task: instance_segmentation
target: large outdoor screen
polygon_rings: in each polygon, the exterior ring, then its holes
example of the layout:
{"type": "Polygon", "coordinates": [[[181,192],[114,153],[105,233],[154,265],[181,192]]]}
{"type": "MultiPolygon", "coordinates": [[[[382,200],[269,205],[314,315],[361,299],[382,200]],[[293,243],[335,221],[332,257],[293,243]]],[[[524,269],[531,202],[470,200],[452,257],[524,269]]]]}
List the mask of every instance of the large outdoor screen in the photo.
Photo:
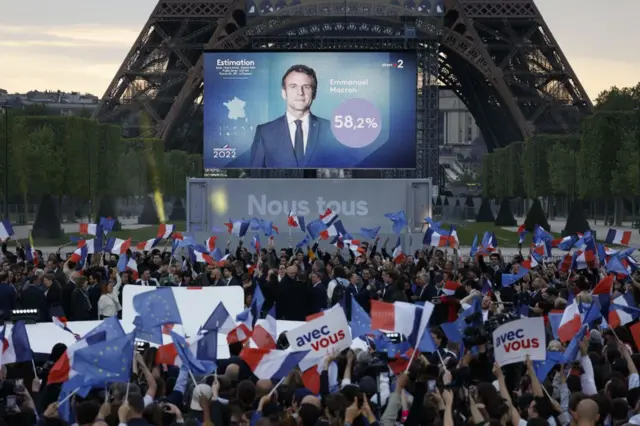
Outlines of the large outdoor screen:
{"type": "Polygon", "coordinates": [[[361,169],[416,168],[416,103],[417,69],[415,52],[263,52],[209,52],[205,53],[204,110],[204,165],[206,169],[244,168],[249,169],[348,168],[361,169]]]}

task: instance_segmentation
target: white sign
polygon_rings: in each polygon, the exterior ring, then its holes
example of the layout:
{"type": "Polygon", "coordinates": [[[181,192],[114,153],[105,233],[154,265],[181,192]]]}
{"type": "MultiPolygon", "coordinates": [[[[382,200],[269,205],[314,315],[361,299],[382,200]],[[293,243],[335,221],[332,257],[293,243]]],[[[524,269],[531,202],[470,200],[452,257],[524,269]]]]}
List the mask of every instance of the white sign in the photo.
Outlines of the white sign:
{"type": "MultiPolygon", "coordinates": [[[[195,336],[200,328],[206,321],[219,302],[221,301],[233,319],[244,310],[244,290],[239,286],[220,287],[171,287],[178,306],[183,323],[181,327],[188,336],[195,336]]],[[[156,286],[125,285],[123,289],[122,306],[122,323],[132,325],[137,314],[133,307],[133,299],[135,295],[149,291],[156,291],[156,286]]]]}
{"type": "Polygon", "coordinates": [[[501,366],[524,361],[527,355],[534,361],[541,361],[546,359],[545,334],[544,319],[540,317],[522,319],[504,324],[496,329],[493,333],[494,354],[496,362],[501,366]]]}
{"type": "Polygon", "coordinates": [[[292,351],[308,351],[319,357],[323,356],[331,351],[340,351],[351,346],[352,339],[348,322],[343,309],[338,304],[332,308],[328,310],[321,316],[296,328],[289,330],[286,334],[290,347],[292,351]]]}

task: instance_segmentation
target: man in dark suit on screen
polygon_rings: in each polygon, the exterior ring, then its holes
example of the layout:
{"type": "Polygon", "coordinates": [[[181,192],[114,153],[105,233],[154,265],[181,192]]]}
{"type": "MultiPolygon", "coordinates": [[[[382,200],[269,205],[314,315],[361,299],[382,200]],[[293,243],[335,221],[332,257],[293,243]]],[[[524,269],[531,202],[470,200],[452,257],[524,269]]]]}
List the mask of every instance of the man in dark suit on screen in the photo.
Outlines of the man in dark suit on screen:
{"type": "MultiPolygon", "coordinates": [[[[286,103],[286,111],[284,115],[272,121],[257,126],[252,147],[250,164],[252,168],[281,168],[334,167],[330,157],[335,156],[340,145],[334,138],[329,120],[311,114],[311,107],[317,93],[318,84],[315,71],[310,67],[303,65],[293,65],[286,72],[282,78],[282,96],[286,103]]],[[[341,158],[336,158],[339,163],[341,158]]]]}

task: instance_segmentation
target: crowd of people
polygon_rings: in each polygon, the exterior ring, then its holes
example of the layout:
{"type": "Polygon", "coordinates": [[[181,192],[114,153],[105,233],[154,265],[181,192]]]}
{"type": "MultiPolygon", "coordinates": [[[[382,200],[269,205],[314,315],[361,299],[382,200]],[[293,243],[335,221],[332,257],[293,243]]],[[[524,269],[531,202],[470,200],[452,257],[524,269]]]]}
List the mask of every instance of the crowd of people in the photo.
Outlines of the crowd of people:
{"type": "MultiPolygon", "coordinates": [[[[147,347],[136,357],[131,382],[93,390],[85,397],[73,396],[74,419],[63,419],[57,403],[61,385],[47,383],[48,370],[65,353],[66,345],[57,344],[34,376],[30,366],[12,365],[2,367],[1,401],[4,407],[0,425],[131,425],[300,426],[419,425],[587,426],[640,424],[640,355],[627,325],[608,329],[605,319],[598,319],[580,343],[577,358],[560,362],[542,377],[532,361],[501,367],[495,364],[490,340],[466,346],[450,340],[440,325],[456,321],[474,298],[481,298],[482,323],[509,313],[544,318],[548,328],[547,351],[563,352],[569,343],[555,338],[548,315],[573,303],[592,303],[592,291],[607,273],[604,268],[568,269],[553,263],[540,263],[511,285],[503,285],[502,274],[516,273],[527,260],[520,254],[507,264],[498,250],[463,257],[457,248],[426,247],[409,256],[395,257],[377,237],[369,244],[364,242],[355,252],[347,248],[324,251],[316,245],[305,249],[277,248],[273,239],[256,253],[240,242],[234,251],[227,245],[228,256],[224,262],[194,263],[159,250],[127,253],[137,261],[138,271],[118,270],[118,257],[104,253],[91,255],[81,269],[70,259],[62,259],[59,253],[39,257],[39,264],[26,263],[23,251],[10,252],[5,243],[2,247],[4,259],[0,276],[0,309],[6,320],[13,308],[37,309],[43,322],[61,315],[72,321],[95,320],[121,314],[122,290],[125,285],[164,286],[243,286],[248,307],[258,286],[265,298],[263,313],[275,306],[277,319],[300,321],[343,301],[355,300],[368,313],[371,301],[422,303],[431,302],[435,307],[428,327],[438,351],[415,355],[406,372],[389,369],[389,354],[376,349],[374,340],[368,342],[368,349],[351,349],[327,355],[321,367],[319,394],[305,387],[301,372],[294,368],[282,383],[257,379],[241,356],[242,343],[229,344],[230,358],[218,360],[216,373],[192,380],[186,368],[156,364],[156,348],[147,347]]],[[[640,278],[635,270],[629,277],[616,276],[609,296],[613,299],[624,294],[631,295],[637,308],[640,297],[640,278]]],[[[287,348],[286,339],[278,339],[279,348],[287,348]]],[[[348,319],[351,303],[344,303],[348,319]]]]}

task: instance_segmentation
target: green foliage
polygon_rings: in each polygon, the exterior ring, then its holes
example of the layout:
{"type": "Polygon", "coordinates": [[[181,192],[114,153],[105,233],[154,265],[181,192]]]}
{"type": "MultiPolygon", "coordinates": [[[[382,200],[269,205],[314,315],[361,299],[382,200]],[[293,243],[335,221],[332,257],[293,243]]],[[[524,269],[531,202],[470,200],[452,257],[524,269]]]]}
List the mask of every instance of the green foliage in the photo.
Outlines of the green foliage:
{"type": "Polygon", "coordinates": [[[535,198],[532,205],[527,214],[525,221],[525,227],[528,232],[533,232],[535,228],[535,225],[538,225],[545,229],[545,230],[550,231],[550,227],[547,220],[546,215],[542,207],[542,205],[539,199],[535,198]]]}
{"type": "MultiPolygon", "coordinates": [[[[9,196],[12,203],[38,202],[43,195],[63,196],[85,205],[91,195],[95,204],[105,195],[120,197],[146,195],[158,189],[163,196],[172,195],[184,197],[186,189],[186,178],[202,176],[202,155],[178,151],[164,152],[162,140],[156,139],[122,139],[119,127],[79,117],[32,115],[42,108],[35,108],[27,110],[9,110],[9,120],[0,115],[0,177],[4,175],[5,124],[9,122],[9,196]]],[[[0,184],[0,194],[4,193],[4,185],[0,184]]]]}
{"type": "Polygon", "coordinates": [[[621,136],[621,145],[617,155],[617,167],[612,171],[611,182],[611,190],[614,195],[640,195],[640,128],[626,130],[621,136]]]}
{"type": "Polygon", "coordinates": [[[619,88],[615,86],[600,93],[596,100],[596,104],[595,108],[597,112],[604,111],[631,111],[637,108],[640,104],[640,82],[634,87],[619,88]]]}
{"type": "Polygon", "coordinates": [[[613,189],[613,195],[625,195],[625,190],[620,187],[611,188],[611,184],[614,177],[614,170],[619,168],[618,160],[622,142],[625,137],[626,133],[638,128],[638,112],[612,112],[606,111],[597,113],[585,120],[583,124],[581,149],[578,162],[579,174],[578,180],[581,198],[586,199],[604,198],[610,196],[613,189]]]}
{"type": "Polygon", "coordinates": [[[481,204],[480,208],[476,216],[475,221],[479,223],[483,223],[494,222],[495,218],[493,213],[491,209],[490,198],[484,197],[481,204]]]}
{"type": "Polygon", "coordinates": [[[524,192],[529,198],[533,199],[540,196],[545,196],[551,194],[551,188],[549,176],[548,153],[555,140],[554,136],[550,135],[535,135],[527,140],[523,145],[521,157],[521,162],[523,177],[523,184],[524,192]]]}
{"type": "Polygon", "coordinates": [[[495,150],[491,155],[492,158],[491,163],[492,168],[491,175],[491,195],[495,198],[502,199],[508,195],[508,186],[507,182],[508,176],[507,170],[508,164],[508,152],[506,148],[495,150]]]}
{"type": "Polygon", "coordinates": [[[523,144],[522,142],[514,142],[505,148],[507,152],[504,166],[506,170],[506,195],[509,197],[524,197],[523,178],[521,165],[523,144]]]}
{"type": "Polygon", "coordinates": [[[590,227],[584,215],[583,207],[583,203],[579,200],[575,200],[572,204],[563,232],[563,236],[570,235],[574,235],[578,233],[583,233],[590,229],[590,227]]]}
{"type": "Polygon", "coordinates": [[[59,217],[57,213],[57,208],[52,196],[48,194],[44,194],[41,199],[39,204],[38,211],[32,230],[32,234],[34,238],[53,239],[60,238],[63,234],[59,217]]]}
{"type": "Polygon", "coordinates": [[[517,222],[512,212],[510,199],[506,198],[503,198],[500,206],[498,214],[494,223],[497,226],[506,227],[510,227],[517,226],[517,222]]]}
{"type": "Polygon", "coordinates": [[[494,187],[493,180],[494,180],[493,175],[494,170],[493,165],[493,158],[492,154],[484,154],[482,160],[481,181],[483,196],[490,198],[494,196],[493,191],[494,187]]]}
{"type": "Polygon", "coordinates": [[[573,197],[577,192],[577,182],[576,177],[577,171],[578,151],[580,143],[580,139],[576,136],[572,135],[552,136],[552,143],[547,156],[549,175],[549,181],[552,193],[556,195],[569,196],[573,197]]]}

